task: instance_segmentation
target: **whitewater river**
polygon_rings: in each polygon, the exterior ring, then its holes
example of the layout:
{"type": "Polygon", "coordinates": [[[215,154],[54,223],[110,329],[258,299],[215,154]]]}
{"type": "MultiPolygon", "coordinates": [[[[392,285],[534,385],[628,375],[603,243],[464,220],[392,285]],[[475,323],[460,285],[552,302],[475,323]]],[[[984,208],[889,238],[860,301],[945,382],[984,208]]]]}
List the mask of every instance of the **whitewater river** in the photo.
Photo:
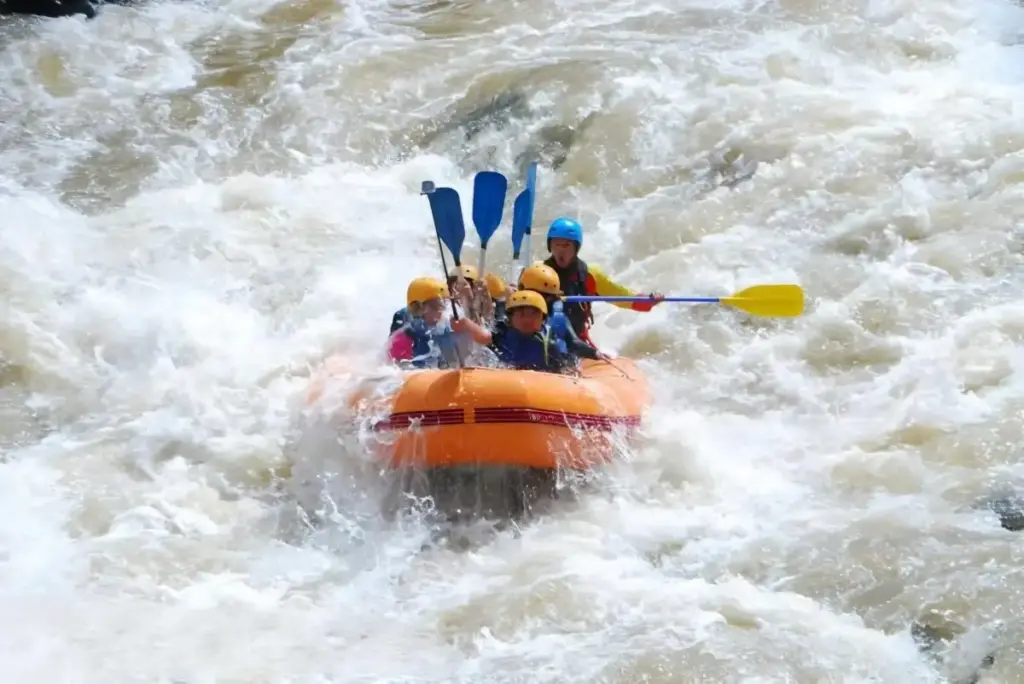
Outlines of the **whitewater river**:
{"type": "MultiPolygon", "coordinates": [[[[1018,449],[1024,427],[1024,49],[1024,10],[1002,1],[932,0],[429,1],[225,0],[106,8],[96,20],[2,20],[0,47],[0,672],[12,683],[641,682],[960,682],[990,650],[996,654],[983,682],[1022,682],[1023,540],[974,504],[995,489],[1024,484],[1018,449]],[[440,271],[422,180],[469,190],[473,173],[488,164],[508,174],[518,193],[522,160],[558,124],[576,129],[562,164],[540,166],[536,222],[576,214],[587,228],[583,256],[631,286],[683,295],[723,294],[757,282],[798,282],[807,290],[807,314],[796,320],[751,320],[717,308],[667,304],[644,316],[599,305],[596,340],[642,362],[659,398],[629,459],[608,469],[589,491],[514,531],[481,532],[460,547],[433,542],[429,523],[375,514],[381,488],[370,470],[335,462],[362,456],[352,443],[290,455],[295,405],[316,362],[336,350],[370,372],[410,277],[440,271]],[[326,526],[311,532],[300,523],[287,466],[292,458],[347,472],[347,493],[326,526]],[[509,91],[525,94],[520,113],[471,135],[430,135],[435,125],[509,91]],[[938,621],[961,634],[936,662],[920,652],[909,634],[913,620],[938,621]],[[757,173],[722,185],[727,161],[757,173]]],[[[507,223],[490,251],[496,265],[508,263],[507,223]]]]}

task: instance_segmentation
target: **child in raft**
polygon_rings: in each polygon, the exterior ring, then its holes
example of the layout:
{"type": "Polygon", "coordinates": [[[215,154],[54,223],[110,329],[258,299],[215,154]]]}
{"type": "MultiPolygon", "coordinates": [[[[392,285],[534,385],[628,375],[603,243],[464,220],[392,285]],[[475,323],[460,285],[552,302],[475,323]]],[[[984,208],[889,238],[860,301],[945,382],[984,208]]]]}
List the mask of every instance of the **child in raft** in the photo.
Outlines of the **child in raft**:
{"type": "MultiPolygon", "coordinates": [[[[456,303],[459,307],[460,312],[469,312],[470,318],[480,323],[505,319],[505,299],[514,289],[508,287],[504,280],[492,273],[486,273],[483,283],[478,283],[478,270],[472,266],[464,265],[452,270],[447,279],[448,292],[456,294],[456,303]]],[[[393,314],[389,335],[393,334],[410,319],[408,307],[404,307],[393,314]]]]}
{"type": "MultiPolygon", "coordinates": [[[[573,354],[578,357],[591,358],[589,349],[595,346],[580,339],[574,330],[569,319],[564,312],[559,279],[555,270],[539,260],[525,269],[520,276],[518,287],[519,291],[528,290],[536,292],[543,296],[550,312],[547,321],[547,327],[551,329],[552,338],[562,354],[573,354]]],[[[597,359],[609,359],[604,353],[597,352],[597,359]]]]}
{"type": "MultiPolygon", "coordinates": [[[[555,342],[551,329],[545,323],[548,313],[547,303],[540,293],[530,290],[519,290],[509,297],[506,306],[508,322],[495,322],[493,331],[484,328],[472,320],[461,318],[452,322],[452,330],[469,333],[476,343],[489,346],[496,354],[501,362],[518,370],[533,370],[560,373],[575,367],[574,360],[570,354],[562,352],[555,342]]],[[[579,347],[571,349],[572,353],[591,359],[606,358],[592,347],[581,343],[579,347]]]]}
{"type": "Polygon", "coordinates": [[[504,280],[499,276],[493,273],[487,273],[484,278],[484,282],[492,305],[492,319],[494,322],[507,321],[506,303],[509,296],[515,292],[515,288],[508,286],[504,280]]]}
{"type": "Polygon", "coordinates": [[[412,280],[407,289],[407,305],[402,323],[396,327],[394,319],[387,347],[388,356],[391,361],[416,368],[444,368],[455,367],[460,356],[464,356],[469,350],[469,334],[455,332],[444,318],[447,299],[451,297],[447,283],[435,278],[423,277],[412,280]]]}
{"type": "Polygon", "coordinates": [[[460,312],[468,312],[469,318],[478,323],[485,324],[493,320],[502,320],[506,318],[504,308],[505,301],[512,291],[501,277],[493,273],[486,273],[480,282],[478,269],[470,265],[461,265],[450,272],[448,279],[449,290],[457,295],[456,303],[460,306],[460,312]]]}

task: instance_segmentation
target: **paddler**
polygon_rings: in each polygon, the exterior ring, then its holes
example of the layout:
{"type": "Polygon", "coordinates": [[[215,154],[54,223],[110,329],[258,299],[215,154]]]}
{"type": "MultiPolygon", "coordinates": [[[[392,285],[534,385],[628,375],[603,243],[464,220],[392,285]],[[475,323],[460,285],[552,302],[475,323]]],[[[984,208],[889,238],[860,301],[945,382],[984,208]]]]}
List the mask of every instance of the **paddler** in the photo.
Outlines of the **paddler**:
{"type": "Polygon", "coordinates": [[[446,302],[450,297],[450,292],[445,282],[435,278],[423,277],[412,280],[407,289],[406,319],[390,336],[387,347],[389,359],[395,362],[409,362],[414,368],[453,367],[457,359],[456,344],[460,352],[468,349],[466,335],[456,335],[444,317],[446,302]]]}
{"type": "MultiPolygon", "coordinates": [[[[549,310],[546,301],[540,293],[529,290],[520,290],[509,296],[506,306],[508,322],[496,322],[493,332],[464,317],[452,322],[452,328],[456,331],[469,333],[477,344],[490,346],[501,362],[518,370],[533,370],[560,373],[574,366],[573,359],[561,351],[553,338],[552,331],[544,324],[549,310]]],[[[599,359],[599,353],[593,347],[580,343],[580,348],[571,351],[587,358],[599,359]]]]}
{"type": "Polygon", "coordinates": [[[510,288],[504,280],[496,274],[492,273],[487,273],[484,277],[484,281],[489,296],[493,306],[493,317],[494,321],[507,321],[506,306],[507,298],[515,292],[515,288],[510,288]]]}
{"type": "MultiPolygon", "coordinates": [[[[447,278],[448,292],[457,294],[456,304],[464,311],[469,311],[474,319],[478,320],[488,317],[493,310],[495,295],[491,294],[491,300],[489,304],[484,301],[487,297],[474,297],[475,293],[481,289],[477,287],[478,269],[469,265],[462,265],[451,270],[447,278]]],[[[392,334],[409,320],[408,308],[404,307],[393,314],[389,335],[392,334]]],[[[504,281],[489,272],[485,277],[486,290],[491,291],[491,279],[497,278],[504,290],[504,281]]]]}
{"type": "Polygon", "coordinates": [[[563,310],[564,304],[561,300],[562,293],[558,276],[554,269],[542,262],[535,262],[521,273],[518,285],[519,291],[534,291],[543,296],[549,312],[546,324],[551,333],[552,338],[561,353],[589,358],[607,359],[607,356],[599,352],[594,356],[591,352],[594,348],[577,336],[563,310]]]}
{"type": "Polygon", "coordinates": [[[494,314],[494,302],[493,295],[489,295],[490,289],[487,280],[493,274],[486,274],[483,282],[480,281],[478,269],[471,265],[464,264],[452,269],[448,276],[447,283],[450,291],[455,295],[457,304],[461,306],[463,311],[469,312],[469,317],[478,322],[489,320],[494,314]]]}
{"type": "Polygon", "coordinates": [[[448,272],[447,283],[448,287],[461,311],[473,312],[474,296],[478,279],[478,270],[470,265],[464,264],[458,267],[454,267],[448,272]]]}
{"type": "MultiPolygon", "coordinates": [[[[589,265],[578,257],[582,245],[583,231],[581,224],[574,219],[563,217],[555,219],[550,225],[547,234],[547,248],[551,255],[544,263],[552,268],[558,274],[561,291],[568,296],[588,295],[593,296],[636,296],[635,292],[610,280],[599,268],[589,265]]],[[[574,330],[581,339],[592,344],[589,335],[589,328],[593,321],[590,303],[566,303],[565,311],[574,330]]],[[[640,312],[646,312],[665,299],[662,293],[650,293],[651,300],[643,302],[613,302],[616,306],[640,312]]]]}

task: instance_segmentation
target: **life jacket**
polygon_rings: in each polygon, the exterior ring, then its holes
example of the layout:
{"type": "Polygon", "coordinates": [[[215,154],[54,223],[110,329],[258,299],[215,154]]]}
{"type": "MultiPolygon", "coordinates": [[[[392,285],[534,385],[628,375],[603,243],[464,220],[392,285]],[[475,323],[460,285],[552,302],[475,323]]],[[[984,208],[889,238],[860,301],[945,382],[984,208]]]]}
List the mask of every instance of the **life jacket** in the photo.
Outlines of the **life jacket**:
{"type": "Polygon", "coordinates": [[[500,337],[492,348],[502,362],[518,370],[530,370],[560,372],[565,364],[565,359],[555,345],[550,328],[546,324],[537,334],[525,335],[507,325],[500,325],[500,337]]]}
{"type": "MultiPolygon", "coordinates": [[[[552,268],[558,274],[563,295],[571,296],[587,295],[586,286],[589,273],[586,263],[577,257],[574,264],[565,269],[560,269],[552,256],[543,262],[552,268]]],[[[565,305],[565,313],[577,335],[586,340],[587,336],[587,329],[594,321],[591,304],[586,302],[570,303],[565,305]]]]}
{"type": "Polygon", "coordinates": [[[409,315],[407,307],[404,307],[394,313],[393,316],[390,328],[389,335],[393,333],[404,325],[409,321],[409,315]]]}
{"type": "Polygon", "coordinates": [[[444,369],[449,367],[448,358],[449,354],[453,353],[454,340],[450,329],[438,335],[434,330],[428,328],[421,318],[414,318],[409,320],[397,330],[406,336],[412,341],[412,359],[408,360],[414,368],[439,368],[444,369]]]}

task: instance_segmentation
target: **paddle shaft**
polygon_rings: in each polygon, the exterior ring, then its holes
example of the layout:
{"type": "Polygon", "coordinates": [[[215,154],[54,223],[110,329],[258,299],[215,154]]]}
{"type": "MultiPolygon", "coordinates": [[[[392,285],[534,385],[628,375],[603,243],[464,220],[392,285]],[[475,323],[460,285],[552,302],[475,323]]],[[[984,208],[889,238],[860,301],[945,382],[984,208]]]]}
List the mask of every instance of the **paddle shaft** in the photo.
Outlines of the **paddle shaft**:
{"type": "MultiPolygon", "coordinates": [[[[448,278],[448,269],[445,257],[442,243],[439,232],[435,230],[440,255],[444,272],[444,281],[447,282],[448,278]]],[[[454,296],[451,299],[453,314],[453,318],[457,321],[459,317],[454,296]]]]}
{"type": "Polygon", "coordinates": [[[484,282],[485,269],[486,261],[486,252],[487,250],[486,245],[482,245],[479,257],[478,267],[478,271],[480,282],[484,282]]]}
{"type": "MultiPolygon", "coordinates": [[[[563,300],[568,303],[583,302],[646,302],[653,301],[653,297],[648,295],[630,296],[609,296],[572,295],[563,297],[563,300]]],[[[717,303],[721,302],[722,298],[710,297],[665,297],[663,301],[668,302],[711,303],[717,303]]]]}

